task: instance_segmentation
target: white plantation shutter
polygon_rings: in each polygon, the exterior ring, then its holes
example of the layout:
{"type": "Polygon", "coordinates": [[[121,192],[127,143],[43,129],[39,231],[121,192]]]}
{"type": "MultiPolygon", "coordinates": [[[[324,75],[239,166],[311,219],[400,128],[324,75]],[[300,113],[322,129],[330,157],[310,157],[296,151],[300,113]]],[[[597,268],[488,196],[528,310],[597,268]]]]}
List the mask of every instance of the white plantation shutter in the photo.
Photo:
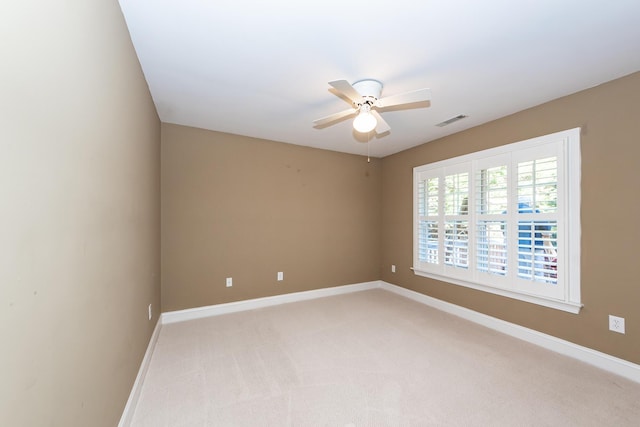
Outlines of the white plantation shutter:
{"type": "Polygon", "coordinates": [[[580,243],[580,166],[579,128],[414,168],[414,273],[575,313],[580,307],[579,257],[580,243]]]}
{"type": "Polygon", "coordinates": [[[439,177],[433,174],[424,173],[420,175],[417,182],[418,200],[417,223],[418,229],[415,246],[417,246],[417,263],[424,269],[429,269],[436,265],[440,264],[438,244],[440,234],[438,221],[440,201],[439,203],[440,180],[439,177]]]}
{"type": "Polygon", "coordinates": [[[444,241],[444,270],[446,274],[463,278],[470,277],[469,264],[469,216],[468,209],[470,180],[470,163],[464,163],[444,168],[444,179],[443,194],[444,202],[442,207],[443,211],[444,241]]]}
{"type": "Polygon", "coordinates": [[[557,251],[562,252],[564,248],[557,245],[558,232],[562,233],[562,223],[558,221],[564,202],[558,199],[558,177],[562,172],[561,166],[563,159],[563,142],[552,141],[513,153],[514,186],[516,195],[513,199],[511,229],[513,233],[517,233],[517,246],[513,245],[517,253],[512,256],[511,263],[517,274],[514,279],[515,286],[521,291],[556,299],[560,299],[564,296],[563,275],[558,276],[557,251]]]}
{"type": "Polygon", "coordinates": [[[510,155],[499,155],[480,159],[476,162],[474,174],[475,215],[476,253],[475,264],[478,280],[483,283],[490,283],[503,287],[508,287],[506,279],[509,271],[509,266],[507,260],[508,236],[507,221],[508,217],[509,183],[510,155]]]}

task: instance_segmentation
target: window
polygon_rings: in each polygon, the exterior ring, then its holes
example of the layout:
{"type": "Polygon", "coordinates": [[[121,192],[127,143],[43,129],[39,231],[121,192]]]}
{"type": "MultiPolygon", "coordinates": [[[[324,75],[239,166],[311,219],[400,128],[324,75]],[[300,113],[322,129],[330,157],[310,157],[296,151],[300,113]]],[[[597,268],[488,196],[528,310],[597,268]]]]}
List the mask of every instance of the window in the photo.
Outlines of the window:
{"type": "Polygon", "coordinates": [[[414,270],[416,274],[575,313],[580,309],[580,128],[569,130],[414,168],[414,270]]]}

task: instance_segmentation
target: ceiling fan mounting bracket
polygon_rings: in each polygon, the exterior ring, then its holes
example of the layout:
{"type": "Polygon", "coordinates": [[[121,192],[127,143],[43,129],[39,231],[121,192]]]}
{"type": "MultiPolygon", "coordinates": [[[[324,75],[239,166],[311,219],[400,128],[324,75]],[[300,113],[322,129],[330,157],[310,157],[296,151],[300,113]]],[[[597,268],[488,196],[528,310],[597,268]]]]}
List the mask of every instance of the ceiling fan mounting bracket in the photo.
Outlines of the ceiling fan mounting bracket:
{"type": "Polygon", "coordinates": [[[353,87],[367,102],[368,98],[372,98],[377,101],[380,97],[383,85],[379,81],[371,79],[365,79],[356,82],[352,84],[353,87]]]}

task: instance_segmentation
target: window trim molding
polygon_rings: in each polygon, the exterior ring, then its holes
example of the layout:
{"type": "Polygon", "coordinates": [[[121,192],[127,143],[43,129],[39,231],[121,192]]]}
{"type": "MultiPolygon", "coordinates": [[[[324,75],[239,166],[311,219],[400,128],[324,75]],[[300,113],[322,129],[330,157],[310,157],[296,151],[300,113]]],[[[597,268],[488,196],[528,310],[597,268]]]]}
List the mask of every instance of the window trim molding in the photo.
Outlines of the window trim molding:
{"type": "Polygon", "coordinates": [[[500,146],[419,166],[413,168],[413,270],[415,275],[429,278],[547,307],[577,314],[582,309],[580,286],[580,252],[581,230],[580,218],[581,194],[581,175],[580,128],[571,129],[500,146]],[[561,219],[566,230],[566,246],[564,258],[565,280],[562,299],[554,298],[531,294],[521,290],[490,285],[423,270],[418,261],[418,200],[417,200],[419,177],[421,172],[439,168],[452,167],[464,163],[468,163],[485,158],[511,153],[515,150],[524,150],[545,144],[562,141],[562,146],[564,161],[562,169],[563,189],[566,208],[562,210],[561,219]]]}

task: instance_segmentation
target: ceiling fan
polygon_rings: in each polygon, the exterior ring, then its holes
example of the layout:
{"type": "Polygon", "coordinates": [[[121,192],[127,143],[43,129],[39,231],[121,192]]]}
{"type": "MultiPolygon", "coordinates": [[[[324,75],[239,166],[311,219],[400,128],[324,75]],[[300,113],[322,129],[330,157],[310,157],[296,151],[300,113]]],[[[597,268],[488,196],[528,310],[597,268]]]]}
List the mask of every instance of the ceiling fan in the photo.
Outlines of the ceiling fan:
{"type": "Polygon", "coordinates": [[[353,123],[354,130],[361,133],[367,133],[375,129],[376,134],[381,134],[389,131],[390,127],[376,110],[406,104],[429,101],[431,97],[429,89],[420,89],[386,97],[380,98],[383,85],[379,81],[371,79],[364,79],[351,84],[345,80],[339,80],[328,82],[332,87],[352,101],[354,107],[313,121],[316,126],[323,126],[353,114],[358,113],[353,123]]]}

